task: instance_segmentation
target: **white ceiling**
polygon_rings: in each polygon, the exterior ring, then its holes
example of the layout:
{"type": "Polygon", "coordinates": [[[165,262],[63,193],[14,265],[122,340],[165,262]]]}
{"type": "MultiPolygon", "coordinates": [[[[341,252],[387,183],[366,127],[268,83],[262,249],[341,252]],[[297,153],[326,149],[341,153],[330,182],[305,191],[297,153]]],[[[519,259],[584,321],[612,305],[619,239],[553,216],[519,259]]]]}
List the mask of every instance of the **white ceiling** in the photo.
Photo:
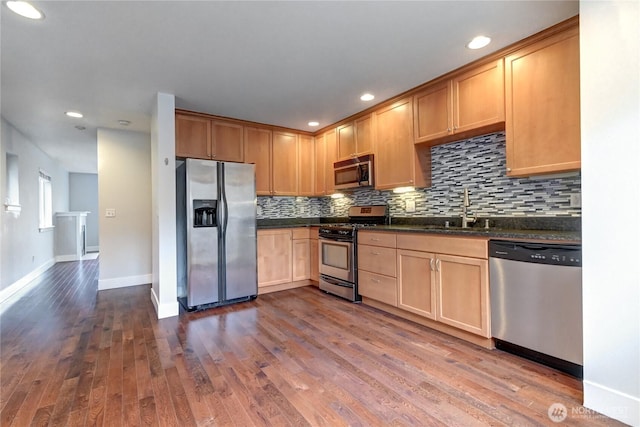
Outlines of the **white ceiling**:
{"type": "Polygon", "coordinates": [[[175,94],[176,107],[309,131],[308,120],[318,120],[323,127],[371,106],[358,99],[365,90],[376,94],[375,104],[577,14],[578,1],[440,1],[315,2],[113,1],[32,1],[47,17],[42,21],[30,21],[13,14],[3,5],[1,9],[1,115],[71,172],[97,173],[96,128],[122,128],[117,122],[120,118],[133,122],[126,129],[149,132],[150,114],[156,92],[175,94]],[[479,51],[467,50],[464,45],[477,33],[493,37],[492,45],[479,51]],[[83,119],[71,119],[62,114],[69,109],[84,112],[83,119]],[[75,125],[87,127],[81,132],[75,125]]]}

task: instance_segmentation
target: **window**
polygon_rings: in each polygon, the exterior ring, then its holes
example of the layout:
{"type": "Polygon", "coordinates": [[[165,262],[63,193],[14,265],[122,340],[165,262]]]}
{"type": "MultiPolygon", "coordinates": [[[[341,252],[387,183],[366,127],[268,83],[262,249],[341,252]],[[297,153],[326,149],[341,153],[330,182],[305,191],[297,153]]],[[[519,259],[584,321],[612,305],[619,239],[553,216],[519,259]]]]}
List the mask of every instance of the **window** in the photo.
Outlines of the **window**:
{"type": "Polygon", "coordinates": [[[39,228],[41,230],[54,227],[53,226],[52,197],[51,177],[47,175],[44,171],[40,170],[39,173],[39,228]]]}
{"type": "Polygon", "coordinates": [[[19,159],[17,155],[9,153],[6,153],[6,175],[5,186],[6,184],[5,193],[5,210],[12,212],[20,212],[19,191],[19,159]]]}

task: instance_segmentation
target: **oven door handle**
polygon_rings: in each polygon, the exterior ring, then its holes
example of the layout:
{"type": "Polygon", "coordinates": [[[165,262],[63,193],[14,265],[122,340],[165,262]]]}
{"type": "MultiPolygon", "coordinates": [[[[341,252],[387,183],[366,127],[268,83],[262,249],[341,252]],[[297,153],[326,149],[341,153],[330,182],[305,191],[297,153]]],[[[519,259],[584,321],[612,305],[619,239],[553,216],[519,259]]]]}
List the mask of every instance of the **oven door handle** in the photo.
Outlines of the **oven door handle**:
{"type": "Polygon", "coordinates": [[[319,237],[320,240],[330,242],[337,242],[348,243],[352,243],[353,241],[352,239],[344,238],[335,238],[319,237]]]}

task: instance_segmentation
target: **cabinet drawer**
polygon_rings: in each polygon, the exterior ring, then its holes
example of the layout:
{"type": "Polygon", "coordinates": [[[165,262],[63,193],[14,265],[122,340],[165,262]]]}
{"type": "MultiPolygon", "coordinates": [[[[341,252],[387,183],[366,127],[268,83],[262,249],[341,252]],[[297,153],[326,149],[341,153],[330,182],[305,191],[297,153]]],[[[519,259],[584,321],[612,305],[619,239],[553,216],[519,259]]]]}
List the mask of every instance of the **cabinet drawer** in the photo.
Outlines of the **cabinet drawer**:
{"type": "Polygon", "coordinates": [[[375,273],[393,277],[396,277],[396,250],[391,248],[380,247],[358,244],[358,271],[364,270],[375,273]]]}
{"type": "Polygon", "coordinates": [[[292,239],[308,239],[310,235],[308,227],[301,227],[299,228],[293,228],[292,231],[292,239]]]}
{"type": "Polygon", "coordinates": [[[358,291],[361,296],[366,297],[397,307],[397,284],[395,278],[380,275],[364,271],[359,271],[358,278],[358,291]]]}
{"type": "Polygon", "coordinates": [[[360,244],[393,248],[397,247],[396,246],[396,234],[392,233],[376,232],[363,231],[359,231],[357,235],[358,243],[360,244]]]}
{"type": "Polygon", "coordinates": [[[488,258],[488,239],[484,238],[471,238],[459,237],[439,236],[424,234],[403,234],[398,234],[397,241],[397,248],[434,253],[446,254],[486,259],[488,258]]]}

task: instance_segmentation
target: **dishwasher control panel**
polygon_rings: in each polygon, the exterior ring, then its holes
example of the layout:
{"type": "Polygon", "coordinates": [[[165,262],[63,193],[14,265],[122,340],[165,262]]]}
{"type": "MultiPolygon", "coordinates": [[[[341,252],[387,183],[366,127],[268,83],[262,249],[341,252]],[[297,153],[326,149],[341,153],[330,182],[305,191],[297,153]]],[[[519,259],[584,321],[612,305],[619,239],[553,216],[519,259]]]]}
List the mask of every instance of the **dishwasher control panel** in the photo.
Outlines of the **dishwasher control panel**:
{"type": "Polygon", "coordinates": [[[546,244],[523,242],[501,241],[492,241],[489,242],[489,257],[525,262],[554,265],[581,267],[582,263],[581,249],[581,245],[552,244],[546,244]]]}

